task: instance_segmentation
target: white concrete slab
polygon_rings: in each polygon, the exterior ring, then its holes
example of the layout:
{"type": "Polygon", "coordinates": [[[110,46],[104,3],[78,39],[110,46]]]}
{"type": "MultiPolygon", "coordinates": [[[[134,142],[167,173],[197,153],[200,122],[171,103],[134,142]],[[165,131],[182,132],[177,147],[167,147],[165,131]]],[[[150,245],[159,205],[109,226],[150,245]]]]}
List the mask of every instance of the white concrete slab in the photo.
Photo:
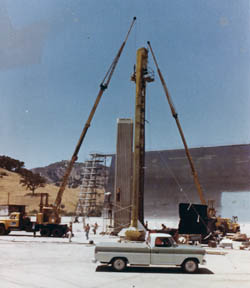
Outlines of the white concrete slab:
{"type": "MultiPolygon", "coordinates": [[[[236,244],[234,249],[228,249],[216,248],[215,251],[225,251],[228,253],[224,256],[218,255],[207,255],[207,266],[201,266],[198,274],[190,275],[184,274],[180,269],[175,267],[147,268],[130,267],[124,272],[117,273],[112,271],[109,267],[103,266],[99,266],[91,262],[94,255],[94,246],[88,244],[82,229],[82,222],[73,226],[75,236],[70,244],[67,238],[44,238],[38,237],[34,238],[32,233],[14,232],[8,236],[0,236],[0,288],[46,288],[50,287],[61,288],[99,288],[138,288],[193,287],[220,288],[225,287],[230,288],[238,286],[241,288],[250,288],[250,251],[241,251],[236,244]]],[[[102,241],[117,241],[117,238],[108,236],[94,235],[92,231],[89,238],[95,242],[102,241]]],[[[244,230],[249,231],[250,224],[245,223],[244,230]]],[[[97,219],[90,218],[88,223],[93,224],[97,219]]],[[[101,233],[101,227],[97,230],[101,233]]]]}

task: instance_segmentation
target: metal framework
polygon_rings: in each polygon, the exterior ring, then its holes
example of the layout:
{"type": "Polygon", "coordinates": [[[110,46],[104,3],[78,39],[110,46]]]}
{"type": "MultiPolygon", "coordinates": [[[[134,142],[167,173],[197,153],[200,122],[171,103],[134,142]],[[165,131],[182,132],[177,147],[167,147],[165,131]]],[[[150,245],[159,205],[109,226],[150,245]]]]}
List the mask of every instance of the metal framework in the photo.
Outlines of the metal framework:
{"type": "Polygon", "coordinates": [[[87,217],[96,212],[98,208],[103,205],[103,199],[100,194],[104,194],[104,192],[107,181],[107,170],[106,165],[107,157],[110,157],[112,155],[98,154],[90,154],[90,160],[85,161],[86,165],[84,168],[82,184],[81,187],[77,204],[76,211],[76,216],[82,216],[84,221],[86,216],[87,217]]]}

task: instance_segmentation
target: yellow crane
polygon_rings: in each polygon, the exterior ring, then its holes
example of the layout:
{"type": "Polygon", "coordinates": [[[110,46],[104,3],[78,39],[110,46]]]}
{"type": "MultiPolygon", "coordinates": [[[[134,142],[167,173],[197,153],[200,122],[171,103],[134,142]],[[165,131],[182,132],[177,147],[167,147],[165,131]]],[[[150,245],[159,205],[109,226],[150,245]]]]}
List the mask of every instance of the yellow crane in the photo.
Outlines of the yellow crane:
{"type": "Polygon", "coordinates": [[[126,43],[133,26],[136,20],[136,17],[134,17],[132,22],[130,26],[124,41],[121,46],[119,50],[108,70],[103,80],[100,85],[100,89],[93,106],[91,110],[87,120],[85,124],[79,139],[73,154],[70,160],[65,173],[63,177],[63,179],[53,206],[56,219],[55,220],[57,223],[61,221],[60,220],[59,212],[63,194],[67,185],[68,180],[73,168],[74,163],[77,161],[79,151],[83,142],[94,115],[102,96],[104,91],[107,89],[110,82],[115,69],[126,43]]]}
{"type": "Polygon", "coordinates": [[[220,230],[224,233],[231,232],[235,233],[240,231],[240,225],[234,220],[238,217],[234,217],[233,222],[230,218],[225,218],[217,217],[215,208],[213,206],[213,200],[208,200],[207,204],[203,194],[202,188],[199,181],[197,172],[195,168],[194,164],[185,139],[184,134],[179,121],[177,112],[174,107],[173,102],[169,93],[164,79],[160,70],[154,53],[151,46],[150,42],[148,40],[148,45],[154,60],[157,70],[160,79],[172,114],[176,122],[183,143],[185,148],[185,150],[190,166],[199,197],[202,205],[208,205],[208,210],[207,210],[209,218],[215,220],[215,228],[220,230]]]}
{"type": "Polygon", "coordinates": [[[25,219],[28,225],[20,225],[23,221],[23,213],[17,212],[10,216],[15,218],[17,221],[15,223],[15,227],[10,227],[8,223],[14,223],[12,219],[0,222],[0,235],[6,235],[13,229],[28,230],[36,232],[40,230],[41,236],[51,236],[60,237],[66,234],[68,228],[67,225],[63,225],[61,224],[60,210],[63,194],[67,185],[68,180],[73,168],[74,163],[77,161],[78,154],[94,115],[102,96],[104,91],[107,89],[110,82],[115,69],[128,38],[132,28],[136,20],[136,17],[134,17],[126,36],[118,52],[108,70],[103,80],[100,85],[100,89],[81,134],[70,161],[67,167],[60,187],[55,200],[54,205],[49,205],[48,200],[48,193],[41,193],[40,208],[39,214],[37,212],[36,222],[31,222],[29,218],[25,219]],[[34,223],[35,228],[31,228],[31,227],[34,223]]]}

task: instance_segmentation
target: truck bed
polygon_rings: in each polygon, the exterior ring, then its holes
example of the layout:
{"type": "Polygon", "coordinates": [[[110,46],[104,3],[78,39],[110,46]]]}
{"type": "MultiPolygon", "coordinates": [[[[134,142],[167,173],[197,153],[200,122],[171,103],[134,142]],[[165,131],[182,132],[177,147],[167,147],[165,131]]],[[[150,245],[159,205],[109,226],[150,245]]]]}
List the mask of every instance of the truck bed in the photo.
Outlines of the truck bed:
{"type": "Polygon", "coordinates": [[[138,253],[150,253],[150,247],[144,242],[140,243],[136,242],[121,242],[123,243],[115,242],[106,242],[104,243],[98,243],[97,247],[96,248],[96,252],[108,252],[110,251],[115,252],[138,253]]]}

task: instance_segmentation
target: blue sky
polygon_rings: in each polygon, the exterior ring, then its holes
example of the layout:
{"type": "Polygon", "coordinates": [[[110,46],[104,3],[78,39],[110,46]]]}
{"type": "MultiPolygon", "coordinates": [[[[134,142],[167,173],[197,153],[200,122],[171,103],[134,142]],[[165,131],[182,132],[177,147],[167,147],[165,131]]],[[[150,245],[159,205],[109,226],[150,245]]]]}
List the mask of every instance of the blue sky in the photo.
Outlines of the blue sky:
{"type": "MultiPolygon", "coordinates": [[[[130,79],[136,59],[136,50],[150,41],[174,102],[188,143],[190,147],[212,146],[250,143],[250,105],[249,101],[250,85],[249,77],[250,73],[250,2],[246,0],[206,0],[157,0],[153,1],[141,0],[134,1],[102,0],[0,0],[0,155],[7,155],[25,162],[27,168],[42,166],[65,159],[70,159],[83,127],[99,90],[99,85],[123,41],[134,16],[137,20],[117,67],[108,89],[104,94],[79,154],[79,161],[84,161],[91,152],[115,153],[116,139],[116,118],[134,118],[135,86],[130,79]]],[[[147,99],[146,150],[156,150],[182,148],[182,143],[170,111],[157,74],[154,82],[147,85],[147,99]]],[[[149,66],[156,72],[152,58],[149,53],[149,66]]]]}

